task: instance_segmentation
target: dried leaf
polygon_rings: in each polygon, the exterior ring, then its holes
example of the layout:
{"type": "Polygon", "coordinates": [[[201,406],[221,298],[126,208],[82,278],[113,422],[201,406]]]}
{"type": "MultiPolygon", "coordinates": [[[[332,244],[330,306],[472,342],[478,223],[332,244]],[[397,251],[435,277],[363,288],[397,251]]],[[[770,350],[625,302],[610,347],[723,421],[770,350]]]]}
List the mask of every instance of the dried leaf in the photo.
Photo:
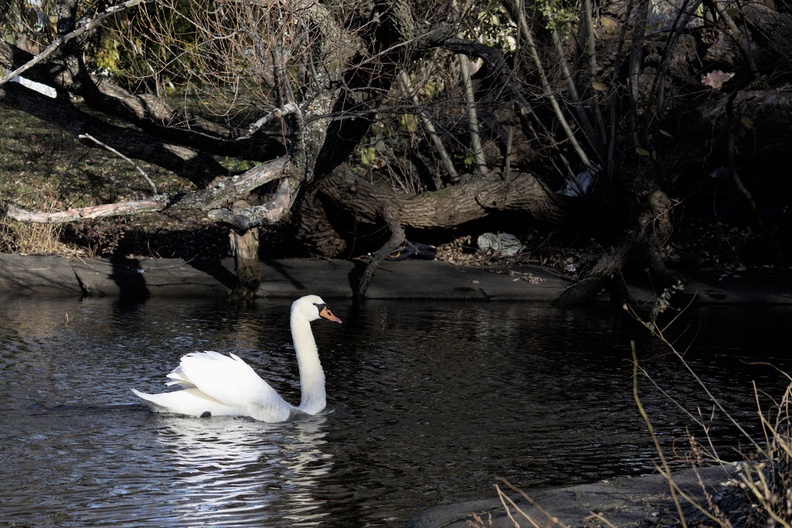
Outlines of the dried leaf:
{"type": "Polygon", "coordinates": [[[715,70],[710,72],[703,76],[701,82],[706,85],[716,90],[720,89],[724,83],[731,79],[736,74],[733,72],[729,72],[727,73],[720,70],[715,70]]]}
{"type": "Polygon", "coordinates": [[[592,81],[591,85],[593,89],[599,91],[603,91],[607,90],[607,85],[604,83],[600,81],[592,81]]]}
{"type": "Polygon", "coordinates": [[[615,32],[619,27],[619,23],[615,19],[605,16],[601,16],[599,20],[600,24],[607,34],[608,33],[615,32]]]}

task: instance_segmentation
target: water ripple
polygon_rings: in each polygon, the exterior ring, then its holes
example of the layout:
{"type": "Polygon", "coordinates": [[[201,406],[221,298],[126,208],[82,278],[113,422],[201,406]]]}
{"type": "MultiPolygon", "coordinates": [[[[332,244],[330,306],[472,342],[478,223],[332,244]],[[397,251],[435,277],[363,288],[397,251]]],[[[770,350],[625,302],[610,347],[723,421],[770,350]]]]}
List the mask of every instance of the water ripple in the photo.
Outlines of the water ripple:
{"type": "MultiPolygon", "coordinates": [[[[656,381],[689,410],[710,417],[711,405],[674,358],[630,321],[596,312],[565,311],[523,303],[368,303],[358,306],[333,306],[346,324],[316,327],[331,404],[324,414],[275,425],[234,418],[190,419],[151,414],[127,389],[161,390],[164,376],[184,353],[197,349],[236,351],[291,401],[298,401],[297,375],[287,327],[288,309],[281,301],[240,309],[221,303],[151,301],[137,306],[122,306],[110,300],[66,301],[11,300],[0,307],[0,515],[3,522],[42,526],[190,527],[195,526],[400,526],[416,512],[437,504],[492,496],[495,479],[502,476],[525,488],[562,485],[653,470],[654,450],[633,401],[629,341],[637,338],[642,362],[656,381]]],[[[787,383],[774,369],[750,362],[757,357],[784,367],[786,351],[771,352],[789,317],[789,310],[729,314],[722,308],[697,314],[697,340],[687,358],[718,397],[741,417],[753,416],[752,379],[772,396],[787,383]]],[[[662,444],[670,449],[682,445],[691,418],[644,379],[640,391],[662,444]]],[[[714,445],[728,452],[736,443],[737,433],[715,412],[707,425],[715,432],[714,445]]]]}

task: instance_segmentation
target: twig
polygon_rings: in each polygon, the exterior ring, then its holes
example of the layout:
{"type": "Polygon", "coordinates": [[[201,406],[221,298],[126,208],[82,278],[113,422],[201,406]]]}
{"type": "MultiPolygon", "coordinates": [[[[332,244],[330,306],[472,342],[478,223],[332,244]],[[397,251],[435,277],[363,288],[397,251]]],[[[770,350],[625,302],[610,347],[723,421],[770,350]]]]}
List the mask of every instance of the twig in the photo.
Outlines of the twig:
{"type": "Polygon", "coordinates": [[[593,512],[590,516],[584,519],[584,523],[588,524],[588,519],[595,519],[607,526],[609,528],[618,528],[600,513],[593,512]]]}
{"type": "MultiPolygon", "coordinates": [[[[408,74],[404,70],[400,74],[400,80],[406,93],[411,99],[416,108],[424,127],[440,157],[443,164],[447,171],[452,182],[458,182],[459,176],[442,141],[432,120],[430,115],[422,105],[413,87],[408,74]]],[[[436,190],[440,190],[439,184],[436,190]]]]}
{"type": "Polygon", "coordinates": [[[269,122],[275,119],[279,119],[291,114],[296,113],[301,111],[299,106],[293,102],[289,102],[282,107],[275,109],[260,118],[248,127],[248,133],[240,137],[239,139],[246,139],[253,136],[257,131],[263,127],[269,122]]]}
{"type": "Polygon", "coordinates": [[[633,361],[633,396],[641,415],[649,430],[649,433],[654,443],[656,451],[659,457],[663,467],[662,473],[669,483],[669,488],[672,499],[676,507],[680,522],[683,528],[687,527],[682,508],[676,493],[676,488],[671,477],[671,472],[658,439],[654,432],[652,423],[642,404],[638,391],[638,363],[635,342],[631,340],[631,346],[633,361]]]}
{"type": "MultiPolygon", "coordinates": [[[[696,500],[680,488],[673,479],[670,468],[664,455],[656,435],[652,424],[643,406],[638,393],[638,372],[639,368],[635,346],[635,342],[631,340],[631,345],[633,361],[633,396],[640,413],[646,424],[661,462],[663,468],[657,467],[661,475],[667,480],[671,497],[674,504],[675,504],[682,528],[686,528],[687,524],[682,510],[682,506],[679,500],[680,497],[697,510],[717,524],[718,520],[712,513],[708,511],[696,500]]],[[[660,336],[666,344],[670,345],[665,339],[660,336]]],[[[671,346],[672,351],[678,354],[671,346]]],[[[683,361],[686,366],[688,365],[683,361]]]]}
{"type": "Polygon", "coordinates": [[[723,405],[712,393],[700,377],[695,372],[682,356],[667,339],[663,333],[664,330],[659,328],[655,322],[648,322],[644,321],[633,311],[628,306],[627,308],[636,320],[640,322],[649,329],[652,334],[661,339],[681,361],[683,366],[690,374],[696,382],[702,389],[713,403],[736,428],[759,450],[761,450],[760,446],[755,442],[747,432],[728,412],[723,405]]]}
{"type": "MultiPolygon", "coordinates": [[[[501,481],[514,491],[520,494],[523,498],[543,515],[547,518],[551,525],[556,525],[562,528],[570,528],[555,516],[554,516],[540,505],[525,492],[501,477],[501,481]]],[[[527,514],[517,507],[515,502],[507,496],[506,498],[509,502],[514,505],[515,509],[535,526],[538,528],[540,526],[530,518],[527,514]]],[[[500,496],[505,496],[497,485],[495,486],[500,496]]]]}
{"type": "MultiPolygon", "coordinates": [[[[515,503],[505,495],[496,484],[496,489],[498,493],[499,498],[504,509],[507,515],[513,524],[515,528],[520,528],[519,524],[514,518],[509,507],[506,503],[507,499],[511,504],[515,503]]],[[[530,521],[536,528],[537,525],[533,520],[526,516],[526,519],[530,521]]]]}
{"type": "Polygon", "coordinates": [[[89,134],[82,134],[78,135],[78,139],[87,139],[92,141],[125,160],[134,166],[151,188],[155,196],[157,196],[158,192],[155,184],[144,170],[132,160],[117,150],[100,141],[89,134]]]}

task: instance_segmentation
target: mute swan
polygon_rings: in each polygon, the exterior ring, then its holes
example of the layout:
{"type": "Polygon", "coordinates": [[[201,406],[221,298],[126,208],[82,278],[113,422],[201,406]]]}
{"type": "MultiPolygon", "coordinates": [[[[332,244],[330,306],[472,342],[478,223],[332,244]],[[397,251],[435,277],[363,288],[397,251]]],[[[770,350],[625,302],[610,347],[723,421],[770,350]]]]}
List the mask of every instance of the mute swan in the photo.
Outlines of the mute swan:
{"type": "Polygon", "coordinates": [[[143,399],[153,411],[200,417],[211,416],[245,416],[267,422],[285,421],[295,411],[314,415],[326,407],[325,378],[310,325],[311,321],[322,318],[338,323],[342,322],[338,317],[334,316],[322,299],[314,294],[297,299],[291,306],[290,326],[297,359],[302,393],[299,407],[293,406],[287,402],[245,362],[234,354],[227,356],[213,351],[189,353],[181,358],[180,365],[166,376],[173,380],[165,384],[181,386],[182,390],[158,394],[147,394],[131,389],[134,394],[143,399]]]}

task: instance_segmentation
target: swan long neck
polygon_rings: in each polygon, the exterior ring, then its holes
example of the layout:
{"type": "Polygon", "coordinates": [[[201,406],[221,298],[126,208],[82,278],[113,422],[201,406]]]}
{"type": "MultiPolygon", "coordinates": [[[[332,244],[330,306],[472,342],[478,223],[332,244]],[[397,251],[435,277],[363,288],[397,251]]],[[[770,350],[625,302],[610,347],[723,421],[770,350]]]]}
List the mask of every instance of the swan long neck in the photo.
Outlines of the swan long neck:
{"type": "Polygon", "coordinates": [[[309,321],[294,312],[291,317],[291,331],[297,359],[301,386],[301,401],[299,410],[309,414],[314,414],[322,410],[326,405],[325,379],[318,352],[309,321]]]}

